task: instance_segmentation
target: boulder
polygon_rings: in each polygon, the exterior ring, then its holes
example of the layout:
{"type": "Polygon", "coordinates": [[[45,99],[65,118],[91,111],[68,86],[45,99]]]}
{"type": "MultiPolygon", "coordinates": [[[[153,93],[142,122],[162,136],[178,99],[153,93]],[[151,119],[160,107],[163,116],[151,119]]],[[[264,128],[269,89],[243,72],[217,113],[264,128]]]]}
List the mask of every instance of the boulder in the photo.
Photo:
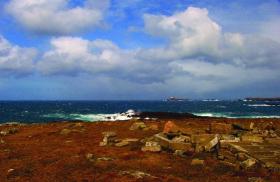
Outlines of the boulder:
{"type": "Polygon", "coordinates": [[[144,146],[140,149],[145,152],[149,151],[150,152],[159,152],[161,151],[161,147],[158,142],[154,142],[150,141],[151,142],[146,142],[145,146],[144,146]]]}
{"type": "Polygon", "coordinates": [[[244,122],[240,121],[242,122],[234,123],[233,125],[235,128],[249,131],[252,130],[253,130],[254,126],[254,123],[252,122],[248,123],[250,122],[244,122]]]}
{"type": "Polygon", "coordinates": [[[228,134],[232,132],[232,128],[233,129],[231,124],[221,123],[211,123],[210,126],[210,132],[216,134],[228,134]]]}
{"type": "Polygon", "coordinates": [[[181,142],[185,143],[190,142],[190,139],[192,139],[188,136],[181,135],[179,136],[174,137],[171,141],[174,142],[181,142]]]}
{"type": "Polygon", "coordinates": [[[187,152],[188,151],[193,151],[193,148],[191,143],[175,142],[170,142],[169,149],[171,149],[173,151],[179,150],[187,152]]]}
{"type": "Polygon", "coordinates": [[[212,134],[195,134],[197,135],[192,135],[191,138],[191,143],[197,144],[201,144],[209,141],[215,138],[216,135],[212,134]]]}
{"type": "Polygon", "coordinates": [[[167,139],[163,133],[159,133],[159,134],[154,135],[154,139],[158,142],[161,147],[166,148],[168,149],[171,141],[170,139],[169,141],[168,137],[167,139]]]}
{"type": "Polygon", "coordinates": [[[263,137],[258,135],[254,135],[246,134],[241,136],[241,141],[244,142],[250,142],[259,143],[263,143],[264,141],[263,137]]]}
{"type": "Polygon", "coordinates": [[[191,142],[196,145],[195,150],[197,152],[203,152],[205,150],[209,152],[213,148],[219,143],[219,135],[207,134],[202,134],[198,135],[192,135],[191,138],[191,142]]]}
{"type": "Polygon", "coordinates": [[[204,160],[197,159],[193,159],[191,162],[191,165],[202,165],[203,167],[204,163],[204,160]]]}
{"type": "Polygon", "coordinates": [[[129,129],[132,130],[140,130],[138,129],[142,130],[148,127],[146,125],[144,122],[136,122],[134,123],[133,123],[129,129]]]}
{"type": "Polygon", "coordinates": [[[174,123],[171,121],[167,121],[169,122],[165,123],[163,131],[163,133],[179,133],[180,131],[179,127],[174,123]]]}

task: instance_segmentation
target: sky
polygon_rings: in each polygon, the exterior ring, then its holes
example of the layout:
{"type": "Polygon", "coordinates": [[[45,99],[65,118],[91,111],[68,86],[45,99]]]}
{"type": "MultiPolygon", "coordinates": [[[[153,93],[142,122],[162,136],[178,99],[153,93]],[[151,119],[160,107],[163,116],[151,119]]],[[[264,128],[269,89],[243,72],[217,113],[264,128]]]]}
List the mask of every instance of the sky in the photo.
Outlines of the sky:
{"type": "Polygon", "coordinates": [[[279,97],[280,89],[280,0],[180,0],[80,0],[7,0],[0,2],[0,100],[152,100],[162,99],[172,96],[195,99],[215,98],[224,99],[234,99],[248,97],[279,97]]]}

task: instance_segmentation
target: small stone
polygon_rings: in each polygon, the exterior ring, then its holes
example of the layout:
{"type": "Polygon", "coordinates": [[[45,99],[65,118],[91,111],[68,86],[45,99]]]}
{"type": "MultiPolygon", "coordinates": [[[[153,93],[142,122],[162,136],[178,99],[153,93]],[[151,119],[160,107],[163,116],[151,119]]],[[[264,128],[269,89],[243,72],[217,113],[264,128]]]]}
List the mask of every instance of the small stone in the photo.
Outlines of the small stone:
{"type": "Polygon", "coordinates": [[[136,178],[137,179],[141,179],[145,177],[150,177],[155,178],[155,177],[150,175],[150,174],[140,171],[123,171],[119,172],[119,175],[128,175],[136,178]]]}
{"type": "Polygon", "coordinates": [[[224,160],[226,158],[222,155],[218,155],[217,158],[220,160],[224,160]]]}
{"type": "Polygon", "coordinates": [[[101,157],[96,159],[98,161],[112,161],[113,159],[109,157],[101,157]]]}
{"type": "Polygon", "coordinates": [[[142,130],[148,127],[146,125],[144,122],[136,122],[134,123],[133,123],[129,129],[132,130],[140,130],[138,129],[142,130]]]}
{"type": "Polygon", "coordinates": [[[159,142],[155,142],[149,141],[151,142],[146,142],[145,146],[144,146],[140,149],[145,152],[149,151],[150,152],[160,152],[161,150],[161,146],[157,143],[159,142]]]}
{"type": "Polygon", "coordinates": [[[174,155],[184,157],[185,155],[184,156],[185,152],[186,151],[180,150],[175,150],[174,155]]]}
{"type": "Polygon", "coordinates": [[[204,160],[197,159],[193,159],[191,162],[191,165],[204,165],[204,160]]]}
{"type": "Polygon", "coordinates": [[[61,130],[60,134],[63,135],[67,135],[71,133],[72,131],[69,129],[65,129],[61,130]]]}
{"type": "Polygon", "coordinates": [[[257,162],[255,159],[250,158],[246,160],[241,163],[241,167],[245,169],[247,169],[254,166],[257,162]]]}
{"type": "Polygon", "coordinates": [[[92,162],[94,161],[94,155],[90,153],[87,153],[86,155],[86,159],[92,162]]]}

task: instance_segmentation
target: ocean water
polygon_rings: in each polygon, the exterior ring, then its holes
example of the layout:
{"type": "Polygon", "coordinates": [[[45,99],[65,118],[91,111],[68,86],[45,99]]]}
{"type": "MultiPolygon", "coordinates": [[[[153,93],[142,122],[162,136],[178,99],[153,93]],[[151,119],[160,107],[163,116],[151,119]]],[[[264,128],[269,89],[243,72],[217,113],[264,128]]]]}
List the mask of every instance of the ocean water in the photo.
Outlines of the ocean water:
{"type": "Polygon", "coordinates": [[[0,101],[0,123],[11,122],[39,123],[44,122],[58,121],[73,120],[90,121],[106,120],[109,116],[114,116],[114,118],[118,118],[119,114],[131,109],[135,111],[153,111],[176,112],[184,113],[185,112],[201,116],[209,116],[235,118],[280,118],[280,102],[255,102],[233,101],[188,101],[178,102],[156,101],[0,101]]]}

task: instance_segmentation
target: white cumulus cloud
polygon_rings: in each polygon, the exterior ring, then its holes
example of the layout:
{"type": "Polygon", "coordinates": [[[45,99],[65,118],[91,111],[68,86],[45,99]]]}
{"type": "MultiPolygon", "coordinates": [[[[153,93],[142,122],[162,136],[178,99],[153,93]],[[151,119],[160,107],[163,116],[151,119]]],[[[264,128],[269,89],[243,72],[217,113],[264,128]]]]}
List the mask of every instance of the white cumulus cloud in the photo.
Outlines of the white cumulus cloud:
{"type": "Polygon", "coordinates": [[[37,52],[35,49],[29,48],[23,48],[16,45],[14,45],[9,42],[3,37],[0,34],[0,73],[2,76],[5,75],[9,75],[20,76],[32,73],[34,69],[35,65],[34,64],[34,60],[36,56],[37,52]]]}
{"type": "Polygon", "coordinates": [[[101,22],[103,18],[105,10],[108,8],[110,0],[99,1],[97,0],[86,0],[82,6],[77,6],[71,7],[68,0],[11,0],[6,6],[6,11],[10,14],[23,26],[29,30],[36,33],[47,34],[67,34],[85,30],[85,29],[98,26],[101,22]]]}

